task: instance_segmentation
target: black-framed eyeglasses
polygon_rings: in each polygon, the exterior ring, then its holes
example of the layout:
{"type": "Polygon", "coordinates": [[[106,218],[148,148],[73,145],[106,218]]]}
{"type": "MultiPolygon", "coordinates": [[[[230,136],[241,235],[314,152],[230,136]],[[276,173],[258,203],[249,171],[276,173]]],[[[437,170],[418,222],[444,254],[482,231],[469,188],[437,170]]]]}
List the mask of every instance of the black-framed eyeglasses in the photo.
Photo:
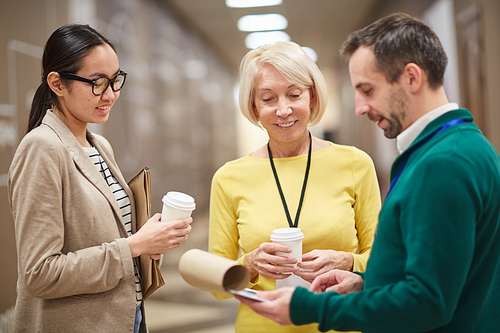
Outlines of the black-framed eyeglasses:
{"type": "Polygon", "coordinates": [[[75,80],[88,83],[92,85],[92,91],[94,95],[98,96],[103,94],[107,89],[110,85],[113,91],[116,92],[122,89],[126,79],[127,73],[121,70],[111,79],[107,77],[99,77],[94,79],[90,79],[68,72],[58,72],[59,75],[66,79],[75,80]]]}

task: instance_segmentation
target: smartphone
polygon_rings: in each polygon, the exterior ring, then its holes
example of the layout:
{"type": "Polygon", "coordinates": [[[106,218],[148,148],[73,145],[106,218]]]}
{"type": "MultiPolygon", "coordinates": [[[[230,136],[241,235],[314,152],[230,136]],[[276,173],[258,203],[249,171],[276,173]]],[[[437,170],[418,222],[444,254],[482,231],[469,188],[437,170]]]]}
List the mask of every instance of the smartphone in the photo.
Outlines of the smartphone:
{"type": "Polygon", "coordinates": [[[257,291],[249,288],[244,288],[246,289],[240,290],[226,289],[229,293],[257,301],[264,302],[269,302],[269,300],[264,299],[257,297],[256,292],[257,294],[257,291]]]}

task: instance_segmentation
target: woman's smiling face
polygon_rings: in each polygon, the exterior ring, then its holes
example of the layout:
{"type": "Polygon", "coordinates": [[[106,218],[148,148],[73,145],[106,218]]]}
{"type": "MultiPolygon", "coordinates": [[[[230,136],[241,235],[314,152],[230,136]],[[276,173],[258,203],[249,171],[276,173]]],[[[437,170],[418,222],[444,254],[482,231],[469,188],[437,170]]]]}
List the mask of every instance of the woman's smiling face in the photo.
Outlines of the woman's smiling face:
{"type": "Polygon", "coordinates": [[[307,126],[310,120],[313,100],[311,97],[311,89],[301,85],[291,82],[284,77],[273,67],[269,65],[263,65],[261,69],[260,74],[255,86],[254,108],[254,112],[268,133],[270,141],[275,144],[289,144],[308,136],[307,126]]]}
{"type": "MultiPolygon", "coordinates": [[[[84,82],[72,80],[63,90],[62,96],[59,96],[60,111],[64,114],[69,128],[76,126],[85,126],[89,123],[104,123],[109,117],[110,111],[114,103],[120,95],[120,91],[114,92],[109,86],[102,95],[97,96],[93,94],[91,84],[84,82]]],[[[119,64],[117,56],[114,50],[108,44],[96,46],[84,59],[81,68],[75,74],[92,80],[99,77],[104,77],[113,78],[119,71],[119,64]]]]}

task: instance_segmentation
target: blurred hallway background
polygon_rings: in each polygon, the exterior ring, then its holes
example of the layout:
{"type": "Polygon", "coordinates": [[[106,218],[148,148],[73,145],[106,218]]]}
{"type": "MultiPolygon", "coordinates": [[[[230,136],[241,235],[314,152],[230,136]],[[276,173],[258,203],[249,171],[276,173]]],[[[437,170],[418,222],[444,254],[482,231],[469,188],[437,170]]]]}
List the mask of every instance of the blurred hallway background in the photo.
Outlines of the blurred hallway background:
{"type": "Polygon", "coordinates": [[[55,28],[71,22],[88,23],[109,38],[117,48],[121,68],[128,72],[127,82],[106,124],[92,126],[90,130],[104,135],[113,145],[116,159],[125,177],[130,180],[143,166],[150,166],[153,182],[153,212],[161,212],[161,198],[167,191],[176,190],[194,195],[197,203],[191,237],[181,247],[166,254],[163,269],[166,284],[145,303],[151,333],[176,332],[234,332],[233,324],[238,302],[234,300],[217,301],[209,293],[196,290],[185,283],[177,272],[178,258],[189,248],[207,249],[208,207],[210,184],[213,173],[227,161],[246,155],[266,143],[267,137],[263,131],[249,124],[240,114],[235,101],[238,80],[237,73],[240,60],[248,50],[244,43],[249,33],[237,30],[238,21],[243,15],[277,13],[286,17],[288,24],[284,29],[292,41],[315,50],[318,64],[326,78],[329,89],[329,106],[323,121],[310,129],[314,134],[337,143],[353,145],[369,153],[375,162],[383,196],[387,189],[390,166],[396,155],[395,144],[365,118],[357,118],[354,113],[354,90],[351,86],[346,64],[339,59],[338,48],[348,34],[390,13],[402,11],[422,19],[434,28],[443,43],[450,60],[445,78],[445,86],[450,100],[470,109],[479,127],[498,150],[500,146],[500,114],[497,109],[500,104],[500,97],[497,79],[500,75],[500,0],[284,0],[277,6],[248,8],[229,8],[223,0],[0,0],[0,159],[0,226],[2,230],[0,245],[1,260],[0,281],[0,333],[4,321],[15,302],[16,258],[13,223],[7,196],[7,172],[16,147],[25,133],[31,100],[40,82],[41,58],[44,43],[55,28]]]}

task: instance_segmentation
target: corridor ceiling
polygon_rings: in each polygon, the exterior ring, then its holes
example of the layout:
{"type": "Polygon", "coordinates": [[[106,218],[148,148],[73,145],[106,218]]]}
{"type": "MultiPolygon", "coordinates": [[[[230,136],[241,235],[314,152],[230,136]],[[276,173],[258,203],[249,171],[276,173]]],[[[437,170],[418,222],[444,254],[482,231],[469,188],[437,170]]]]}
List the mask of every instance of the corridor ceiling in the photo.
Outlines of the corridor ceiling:
{"type": "Polygon", "coordinates": [[[339,62],[338,49],[349,33],[360,28],[367,23],[367,19],[376,6],[377,0],[283,0],[282,5],[254,8],[228,8],[223,0],[162,0],[207,40],[230,66],[232,70],[237,71],[241,59],[248,50],[244,44],[247,32],[242,32],[237,29],[237,21],[241,16],[252,14],[280,13],[288,19],[288,26],[284,31],[289,34],[292,40],[302,46],[312,47],[318,55],[318,64],[320,68],[333,67],[339,62]]]}

